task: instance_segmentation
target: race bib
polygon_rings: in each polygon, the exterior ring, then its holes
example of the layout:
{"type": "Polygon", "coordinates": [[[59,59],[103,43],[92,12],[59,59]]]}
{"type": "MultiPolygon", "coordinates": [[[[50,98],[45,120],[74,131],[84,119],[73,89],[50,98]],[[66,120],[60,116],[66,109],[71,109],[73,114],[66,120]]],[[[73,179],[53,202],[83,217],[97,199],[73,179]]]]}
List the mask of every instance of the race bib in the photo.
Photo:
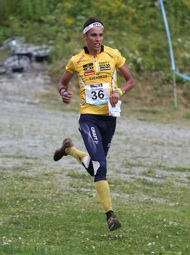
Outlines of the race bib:
{"type": "Polygon", "coordinates": [[[86,101],[86,103],[94,105],[100,105],[107,104],[108,101],[110,96],[110,88],[109,83],[101,83],[97,84],[85,85],[86,101]]]}

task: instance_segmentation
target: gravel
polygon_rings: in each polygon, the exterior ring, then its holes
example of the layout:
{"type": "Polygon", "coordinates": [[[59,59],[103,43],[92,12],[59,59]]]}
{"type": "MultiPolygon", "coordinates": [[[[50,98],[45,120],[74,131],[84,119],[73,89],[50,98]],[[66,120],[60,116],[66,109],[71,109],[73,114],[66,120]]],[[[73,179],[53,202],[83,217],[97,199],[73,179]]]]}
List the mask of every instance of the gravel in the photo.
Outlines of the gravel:
{"type": "MultiPolygon", "coordinates": [[[[58,172],[64,169],[74,169],[82,173],[83,169],[82,166],[78,165],[73,158],[68,157],[58,162],[53,162],[52,157],[56,148],[61,145],[63,138],[67,137],[71,137],[77,147],[84,149],[78,129],[78,113],[67,111],[60,111],[53,108],[50,110],[44,108],[35,96],[36,92],[42,93],[48,88],[50,91],[54,89],[51,85],[51,80],[43,69],[39,69],[20,74],[16,73],[0,76],[0,169],[8,171],[27,171],[28,174],[34,174],[39,171],[50,172],[58,172]]],[[[117,128],[108,157],[108,176],[112,176],[125,179],[131,181],[135,179],[144,179],[150,182],[160,183],[164,183],[168,178],[172,178],[175,182],[189,188],[190,180],[190,130],[189,126],[181,124],[161,124],[139,120],[125,114],[123,108],[122,117],[118,118],[117,128]]]]}

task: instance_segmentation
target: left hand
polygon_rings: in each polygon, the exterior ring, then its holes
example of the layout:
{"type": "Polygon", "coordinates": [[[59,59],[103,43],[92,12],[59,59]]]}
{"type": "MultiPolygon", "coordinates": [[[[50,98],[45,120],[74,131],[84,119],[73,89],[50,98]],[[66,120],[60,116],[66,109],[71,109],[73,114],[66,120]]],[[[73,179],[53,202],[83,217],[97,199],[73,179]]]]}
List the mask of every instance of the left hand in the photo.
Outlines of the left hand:
{"type": "Polygon", "coordinates": [[[115,106],[117,103],[120,97],[119,92],[113,92],[110,96],[110,103],[112,107],[116,107],[115,106]]]}

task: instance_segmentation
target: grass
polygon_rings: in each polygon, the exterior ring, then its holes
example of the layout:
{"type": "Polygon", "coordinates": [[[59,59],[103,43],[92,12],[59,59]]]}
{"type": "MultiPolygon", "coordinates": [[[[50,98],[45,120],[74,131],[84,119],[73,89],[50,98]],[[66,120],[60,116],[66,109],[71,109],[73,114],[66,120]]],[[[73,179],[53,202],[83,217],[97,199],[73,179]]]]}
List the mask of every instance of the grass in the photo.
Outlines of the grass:
{"type": "MultiPolygon", "coordinates": [[[[37,157],[24,157],[19,150],[3,159],[12,162],[10,168],[4,167],[1,163],[0,177],[0,255],[103,255],[107,254],[112,255],[190,255],[189,237],[190,239],[190,219],[189,215],[190,207],[189,199],[190,193],[188,177],[179,183],[179,174],[189,173],[190,168],[169,168],[162,166],[163,170],[172,173],[169,177],[158,176],[155,170],[160,168],[160,164],[148,166],[142,165],[135,161],[134,163],[126,162],[122,163],[126,170],[135,167],[145,167],[143,173],[135,178],[128,179],[115,176],[109,180],[112,196],[112,201],[118,217],[122,224],[122,228],[112,233],[108,230],[103,211],[94,188],[93,179],[85,173],[72,169],[56,170],[37,157]],[[152,182],[152,178],[161,180],[164,182],[152,182]]],[[[142,118],[148,121],[179,123],[186,121],[189,125],[189,109],[173,109],[169,104],[165,110],[156,106],[134,107],[133,95],[132,95],[127,98],[125,114],[130,114],[136,118],[142,118]],[[185,121],[182,116],[186,116],[185,121]]],[[[42,107],[53,110],[74,111],[78,108],[78,100],[76,96],[71,106],[60,105],[61,100],[53,88],[48,88],[45,94],[38,94],[39,101],[42,107]]],[[[119,169],[113,169],[117,174],[119,169]]],[[[137,103],[140,104],[141,97],[137,103]]]]}
{"type": "Polygon", "coordinates": [[[43,170],[31,175],[26,171],[19,171],[16,167],[11,173],[3,169],[0,172],[2,177],[0,183],[0,205],[1,209],[0,232],[0,254],[5,255],[11,254],[18,255],[37,255],[85,255],[89,254],[93,255],[118,254],[122,255],[129,254],[139,255],[146,254],[165,254],[177,255],[182,254],[186,255],[190,254],[189,235],[190,221],[189,214],[190,206],[189,201],[190,193],[190,189],[179,186],[173,182],[167,182],[161,185],[152,183],[139,179],[129,182],[125,180],[121,180],[116,184],[117,178],[111,180],[110,185],[113,195],[113,204],[117,211],[117,214],[123,225],[121,229],[112,233],[108,231],[104,214],[100,205],[99,200],[93,188],[92,178],[86,178],[85,175],[73,170],[67,176],[71,180],[66,183],[62,183],[58,180],[56,171],[46,175],[43,170]]]}

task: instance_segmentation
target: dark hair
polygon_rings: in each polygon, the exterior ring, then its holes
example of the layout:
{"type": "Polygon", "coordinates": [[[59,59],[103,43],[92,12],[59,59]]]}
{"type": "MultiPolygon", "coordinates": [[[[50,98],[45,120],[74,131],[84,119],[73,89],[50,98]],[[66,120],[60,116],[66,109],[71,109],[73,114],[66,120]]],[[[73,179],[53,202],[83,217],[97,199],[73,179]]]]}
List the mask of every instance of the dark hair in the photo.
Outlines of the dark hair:
{"type": "Polygon", "coordinates": [[[85,23],[83,27],[83,29],[90,25],[91,24],[95,22],[98,22],[102,24],[103,26],[103,24],[98,17],[90,17],[85,23]]]}

